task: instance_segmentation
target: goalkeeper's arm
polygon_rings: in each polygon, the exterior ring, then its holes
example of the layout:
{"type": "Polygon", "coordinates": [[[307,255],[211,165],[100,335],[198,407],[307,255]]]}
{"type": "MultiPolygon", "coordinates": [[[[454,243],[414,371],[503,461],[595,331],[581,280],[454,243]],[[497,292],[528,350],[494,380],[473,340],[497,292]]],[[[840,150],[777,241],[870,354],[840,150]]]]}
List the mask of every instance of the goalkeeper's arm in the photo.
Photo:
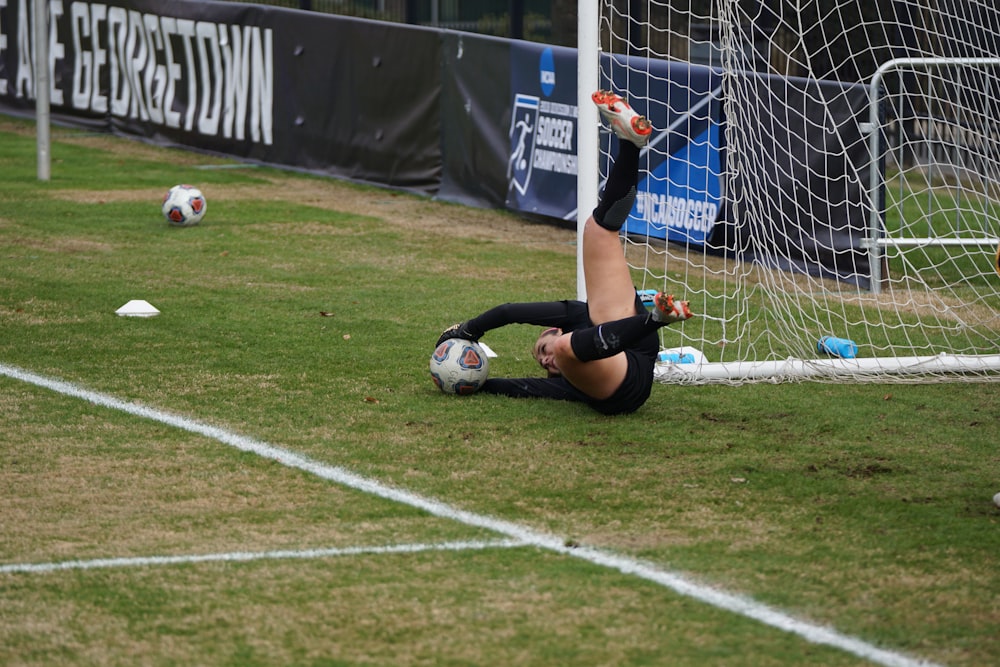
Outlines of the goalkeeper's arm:
{"type": "Polygon", "coordinates": [[[542,326],[563,328],[574,319],[574,311],[586,307],[582,302],[568,301],[516,303],[509,303],[497,306],[467,321],[454,325],[441,334],[437,344],[452,338],[460,338],[477,341],[488,331],[510,324],[530,324],[542,326]]]}

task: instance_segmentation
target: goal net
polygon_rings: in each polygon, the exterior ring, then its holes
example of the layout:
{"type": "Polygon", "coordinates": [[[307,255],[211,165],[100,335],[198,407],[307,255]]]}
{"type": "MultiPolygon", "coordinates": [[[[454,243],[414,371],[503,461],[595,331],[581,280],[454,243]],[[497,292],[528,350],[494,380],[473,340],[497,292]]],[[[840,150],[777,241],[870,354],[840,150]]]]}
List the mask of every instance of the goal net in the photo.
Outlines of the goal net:
{"type": "MultiPolygon", "coordinates": [[[[1000,46],[1000,9],[980,0],[687,0],[600,0],[595,17],[580,16],[580,54],[594,54],[599,86],[620,93],[655,125],[654,135],[642,158],[639,195],[623,236],[627,255],[643,290],[664,290],[689,300],[696,318],[663,330],[658,379],[670,382],[743,382],[788,380],[906,382],[1000,380],[1000,46]],[[599,29],[584,29],[592,17],[599,29]]],[[[601,131],[593,181],[598,191],[613,151],[613,137],[601,131]]],[[[585,56],[581,55],[581,87],[587,84],[585,56]]],[[[581,142],[589,119],[581,106],[581,142]]],[[[587,167],[581,148],[581,182],[587,167]]]]}

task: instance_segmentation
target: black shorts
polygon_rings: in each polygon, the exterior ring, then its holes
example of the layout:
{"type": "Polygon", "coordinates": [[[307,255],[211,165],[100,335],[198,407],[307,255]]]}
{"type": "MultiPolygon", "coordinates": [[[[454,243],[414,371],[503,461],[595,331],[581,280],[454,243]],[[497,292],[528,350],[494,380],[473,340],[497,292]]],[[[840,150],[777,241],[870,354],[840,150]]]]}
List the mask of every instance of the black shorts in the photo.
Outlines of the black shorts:
{"type": "Polygon", "coordinates": [[[618,390],[608,398],[602,400],[588,399],[587,403],[595,410],[606,415],[628,414],[637,411],[649,398],[654,379],[654,368],[656,356],[651,357],[647,354],[643,354],[634,350],[630,349],[625,351],[628,361],[626,376],[618,390]]]}
{"type": "MultiPolygon", "coordinates": [[[[624,351],[628,361],[626,375],[619,389],[610,397],[602,400],[588,399],[587,403],[595,410],[607,415],[624,414],[634,412],[643,405],[650,396],[654,378],[654,369],[659,351],[659,335],[654,333],[648,335],[633,347],[624,351]]],[[[648,312],[637,293],[635,302],[636,314],[644,314],[648,312]]]]}

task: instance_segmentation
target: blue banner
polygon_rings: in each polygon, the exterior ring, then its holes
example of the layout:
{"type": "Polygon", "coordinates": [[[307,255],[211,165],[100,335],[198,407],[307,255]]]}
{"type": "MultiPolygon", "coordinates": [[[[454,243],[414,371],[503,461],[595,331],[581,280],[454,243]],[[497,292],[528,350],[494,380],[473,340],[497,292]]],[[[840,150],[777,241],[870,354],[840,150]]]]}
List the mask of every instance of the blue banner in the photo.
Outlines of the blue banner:
{"type": "MultiPolygon", "coordinates": [[[[602,71],[615,73],[611,81],[605,73],[603,86],[627,96],[630,89],[637,93],[630,101],[636,110],[649,118],[655,130],[642,162],[648,176],[640,182],[637,202],[623,230],[629,233],[704,245],[722,209],[720,73],[710,68],[686,64],[646,61],[632,63],[628,58],[602,59],[602,71]]],[[[507,208],[565,219],[576,217],[577,126],[576,51],[528,43],[515,43],[511,50],[511,118],[508,136],[509,147],[507,208]]],[[[608,134],[603,137],[605,154],[613,155],[612,136],[608,134]]]]}
{"type": "Polygon", "coordinates": [[[652,169],[650,175],[639,183],[636,204],[624,227],[625,232],[685,243],[705,245],[718,218],[722,202],[720,146],[720,124],[711,122],[705,132],[692,138],[685,146],[668,156],[652,169]]]}
{"type": "MultiPolygon", "coordinates": [[[[628,233],[692,244],[705,245],[722,210],[722,136],[721,73],[711,68],[692,64],[636,60],[625,57],[609,57],[602,62],[602,72],[612,72],[612,90],[627,96],[629,90],[637,94],[629,100],[635,110],[648,118],[655,129],[642,157],[647,176],[639,182],[636,204],[623,229],[628,233]]],[[[605,140],[604,151],[612,156],[611,138],[610,134],[605,140]]],[[[607,173],[608,164],[604,164],[601,172],[607,173]]]]}
{"type": "Polygon", "coordinates": [[[509,209],[565,219],[576,210],[577,182],[577,61],[575,49],[518,42],[511,49],[511,119],[508,133],[509,151],[507,175],[508,183],[506,205],[509,209]]]}

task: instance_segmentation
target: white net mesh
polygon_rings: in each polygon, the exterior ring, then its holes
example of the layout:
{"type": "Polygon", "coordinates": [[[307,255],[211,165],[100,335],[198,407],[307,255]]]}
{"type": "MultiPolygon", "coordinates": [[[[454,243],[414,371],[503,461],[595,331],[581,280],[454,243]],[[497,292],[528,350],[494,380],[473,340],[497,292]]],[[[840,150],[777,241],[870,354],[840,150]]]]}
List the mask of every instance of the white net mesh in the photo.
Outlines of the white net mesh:
{"type": "MultiPolygon", "coordinates": [[[[997,255],[1000,218],[1000,12],[992,2],[933,0],[669,1],[602,0],[600,12],[600,80],[651,118],[656,131],[643,158],[639,201],[627,228],[626,251],[646,290],[667,290],[689,300],[697,318],[663,332],[663,346],[702,353],[659,367],[661,380],[687,382],[739,382],[801,378],[830,381],[1000,380],[1000,269],[997,255]],[[857,347],[856,357],[819,352],[817,345],[825,335],[851,340],[857,347]]],[[[601,145],[606,160],[613,148],[606,134],[601,145]]]]}

